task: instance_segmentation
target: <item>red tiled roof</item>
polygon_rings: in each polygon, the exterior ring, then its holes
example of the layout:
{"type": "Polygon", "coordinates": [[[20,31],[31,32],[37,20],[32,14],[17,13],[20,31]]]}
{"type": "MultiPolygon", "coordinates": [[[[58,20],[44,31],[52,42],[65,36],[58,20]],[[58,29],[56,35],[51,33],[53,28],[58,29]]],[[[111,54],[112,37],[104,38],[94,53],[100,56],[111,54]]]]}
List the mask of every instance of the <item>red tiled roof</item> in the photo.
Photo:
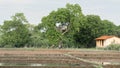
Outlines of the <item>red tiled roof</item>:
{"type": "Polygon", "coordinates": [[[96,40],[105,40],[113,37],[115,36],[103,36],[96,38],[96,40]]]}

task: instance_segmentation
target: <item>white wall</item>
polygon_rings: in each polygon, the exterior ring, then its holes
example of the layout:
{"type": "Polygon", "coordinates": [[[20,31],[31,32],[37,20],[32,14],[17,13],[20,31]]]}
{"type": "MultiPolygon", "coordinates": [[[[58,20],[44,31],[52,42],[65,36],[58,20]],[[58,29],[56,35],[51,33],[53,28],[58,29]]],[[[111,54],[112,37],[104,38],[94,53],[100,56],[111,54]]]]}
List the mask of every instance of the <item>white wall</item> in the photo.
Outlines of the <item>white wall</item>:
{"type": "Polygon", "coordinates": [[[113,38],[110,38],[104,41],[104,47],[105,47],[111,44],[120,44],[120,38],[116,37],[111,37],[113,38]]]}

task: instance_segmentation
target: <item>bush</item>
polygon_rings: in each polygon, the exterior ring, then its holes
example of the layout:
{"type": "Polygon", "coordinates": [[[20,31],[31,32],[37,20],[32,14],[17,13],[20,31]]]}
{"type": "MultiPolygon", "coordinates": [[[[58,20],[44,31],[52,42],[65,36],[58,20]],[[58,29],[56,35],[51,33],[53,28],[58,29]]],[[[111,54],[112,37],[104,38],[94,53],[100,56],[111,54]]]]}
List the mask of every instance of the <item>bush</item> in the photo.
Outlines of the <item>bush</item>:
{"type": "Polygon", "coordinates": [[[112,44],[110,45],[103,49],[108,50],[115,50],[120,51],[120,44],[112,44]]]}
{"type": "Polygon", "coordinates": [[[4,48],[13,48],[15,46],[9,45],[5,45],[4,48]]]}

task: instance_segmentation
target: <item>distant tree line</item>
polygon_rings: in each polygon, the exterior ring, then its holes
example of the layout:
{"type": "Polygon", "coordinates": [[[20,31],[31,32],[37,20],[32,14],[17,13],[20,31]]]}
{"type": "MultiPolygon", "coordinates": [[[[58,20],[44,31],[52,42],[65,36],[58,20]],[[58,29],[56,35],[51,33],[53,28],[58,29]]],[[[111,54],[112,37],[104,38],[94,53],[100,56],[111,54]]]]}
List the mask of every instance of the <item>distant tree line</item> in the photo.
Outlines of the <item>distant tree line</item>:
{"type": "Polygon", "coordinates": [[[62,8],[58,8],[56,11],[52,11],[48,16],[43,17],[41,23],[40,23],[37,25],[36,26],[29,23],[23,13],[17,13],[11,17],[11,20],[5,20],[3,24],[4,25],[0,25],[0,47],[6,47],[10,48],[10,47],[14,48],[25,47],[35,47],[52,48],[58,48],[56,47],[62,48],[60,47],[67,48],[86,48],[95,47],[95,38],[100,36],[103,35],[115,35],[120,37],[120,26],[117,26],[108,20],[101,20],[101,18],[97,15],[84,15],[82,12],[81,7],[77,4],[66,4],[66,7],[62,8]]]}

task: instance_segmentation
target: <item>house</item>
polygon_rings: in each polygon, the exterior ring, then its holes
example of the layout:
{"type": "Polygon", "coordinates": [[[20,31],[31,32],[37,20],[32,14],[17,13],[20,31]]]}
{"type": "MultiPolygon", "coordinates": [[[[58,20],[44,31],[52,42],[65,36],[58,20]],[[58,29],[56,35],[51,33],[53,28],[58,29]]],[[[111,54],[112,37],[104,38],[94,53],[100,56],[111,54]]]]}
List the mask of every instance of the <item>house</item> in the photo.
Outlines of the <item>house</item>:
{"type": "Polygon", "coordinates": [[[100,37],[99,37],[95,39],[96,41],[96,47],[105,47],[110,45],[111,44],[120,44],[120,38],[115,36],[102,36],[100,37]]]}

